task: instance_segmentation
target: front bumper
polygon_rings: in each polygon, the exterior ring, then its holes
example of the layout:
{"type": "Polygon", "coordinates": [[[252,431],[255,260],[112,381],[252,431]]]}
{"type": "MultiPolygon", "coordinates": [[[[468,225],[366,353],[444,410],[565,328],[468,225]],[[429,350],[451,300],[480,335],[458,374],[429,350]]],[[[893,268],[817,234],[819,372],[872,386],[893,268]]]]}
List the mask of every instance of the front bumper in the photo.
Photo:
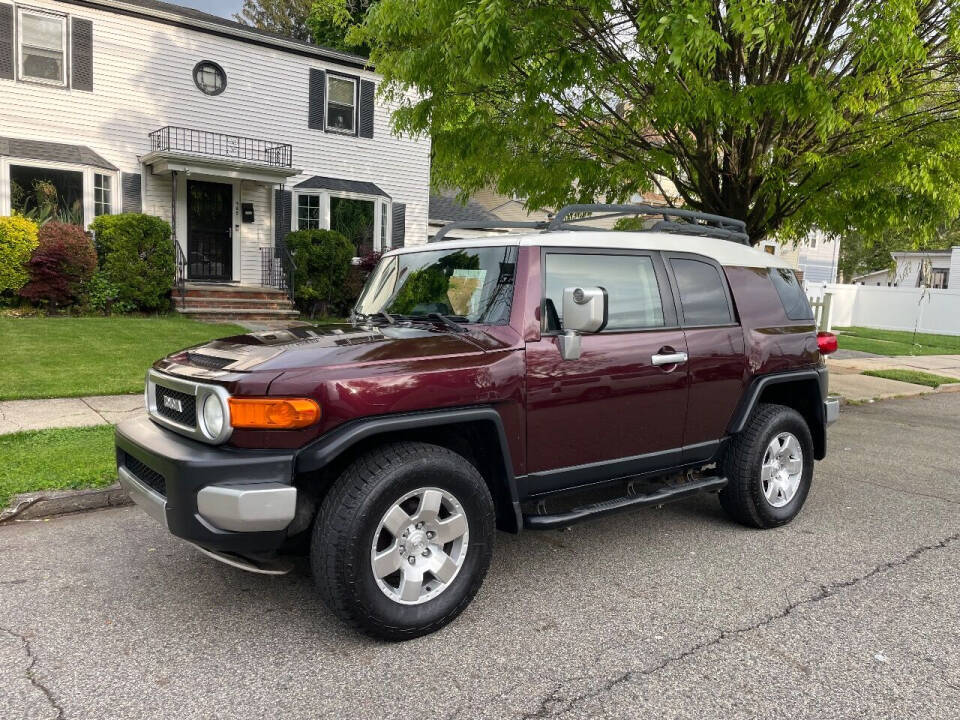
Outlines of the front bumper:
{"type": "Polygon", "coordinates": [[[138,418],[121,423],[115,431],[119,481],[134,501],[149,515],[166,526],[173,534],[208,549],[244,554],[269,552],[278,548],[287,536],[286,528],[295,517],[297,492],[293,484],[294,452],[251,450],[212,446],[186,438],[160,427],[148,418],[138,418]]]}

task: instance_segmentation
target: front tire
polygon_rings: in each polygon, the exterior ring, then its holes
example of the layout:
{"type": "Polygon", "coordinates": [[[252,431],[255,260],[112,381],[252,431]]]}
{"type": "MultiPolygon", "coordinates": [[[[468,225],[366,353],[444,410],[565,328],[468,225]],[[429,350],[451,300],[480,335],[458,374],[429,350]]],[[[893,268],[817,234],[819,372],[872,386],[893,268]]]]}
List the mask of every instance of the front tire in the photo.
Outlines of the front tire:
{"type": "Polygon", "coordinates": [[[756,528],[773,528],[788,523],[799,513],[808,495],[812,480],[814,456],[812,437],[805,420],[796,410],[785,406],[769,404],[759,404],[742,432],[732,439],[724,455],[722,466],[728,483],[719,494],[721,505],[728,514],[739,523],[756,528]]]}
{"type": "Polygon", "coordinates": [[[494,505],[485,481],[476,468],[463,457],[446,448],[419,442],[399,442],[380,447],[357,458],[334,484],[324,500],[314,527],[311,544],[311,565],[323,600],[340,618],[368,635],[389,640],[411,639],[440,629],[459,615],[478,591],[490,563],[494,530],[494,505]]]}

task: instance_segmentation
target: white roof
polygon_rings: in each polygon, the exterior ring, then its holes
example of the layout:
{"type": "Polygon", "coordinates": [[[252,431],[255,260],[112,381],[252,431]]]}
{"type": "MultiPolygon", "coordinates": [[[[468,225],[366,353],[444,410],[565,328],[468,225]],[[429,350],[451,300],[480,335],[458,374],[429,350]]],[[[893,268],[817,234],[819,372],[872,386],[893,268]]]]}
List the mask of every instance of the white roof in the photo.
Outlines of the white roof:
{"type": "Polygon", "coordinates": [[[713,259],[723,266],[791,268],[789,264],[779,257],[733,241],[707,237],[648,231],[631,232],[623,231],[558,231],[549,233],[509,234],[485,238],[469,238],[405,247],[390,251],[388,255],[448,249],[513,246],[577,247],[597,249],[613,249],[658,250],[699,254],[713,259]]]}

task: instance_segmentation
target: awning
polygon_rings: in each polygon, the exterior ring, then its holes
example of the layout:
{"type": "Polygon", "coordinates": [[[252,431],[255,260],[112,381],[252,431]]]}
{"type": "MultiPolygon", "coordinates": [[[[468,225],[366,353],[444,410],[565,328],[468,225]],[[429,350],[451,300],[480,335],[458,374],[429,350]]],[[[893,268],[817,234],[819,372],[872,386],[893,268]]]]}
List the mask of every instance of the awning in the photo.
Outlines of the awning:
{"type": "Polygon", "coordinates": [[[350,180],[318,176],[314,176],[294,186],[295,189],[324,189],[339,192],[346,192],[367,195],[381,196],[390,199],[389,195],[372,182],[350,180]]]}
{"type": "Polygon", "coordinates": [[[90,166],[113,171],[118,169],[98,154],[86,146],[13,138],[0,137],[0,156],[5,156],[43,162],[56,162],[69,164],[90,166]]]}
{"type": "Polygon", "coordinates": [[[174,171],[194,174],[241,179],[271,183],[282,183],[285,178],[301,174],[303,169],[269,165],[258,162],[207,155],[194,154],[172,151],[154,151],[144,156],[141,161],[152,168],[152,172],[159,175],[168,174],[174,171]]]}

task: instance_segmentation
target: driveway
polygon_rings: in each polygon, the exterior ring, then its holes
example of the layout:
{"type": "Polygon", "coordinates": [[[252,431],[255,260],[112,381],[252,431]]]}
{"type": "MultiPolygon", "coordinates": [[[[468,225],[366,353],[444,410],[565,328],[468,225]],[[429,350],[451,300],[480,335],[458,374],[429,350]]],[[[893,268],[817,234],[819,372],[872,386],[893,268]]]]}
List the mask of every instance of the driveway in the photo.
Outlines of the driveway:
{"type": "Polygon", "coordinates": [[[457,622],[435,635],[402,644],[382,644],[358,636],[341,627],[320,603],[305,570],[279,579],[247,574],[216,563],[171,537],[133,507],[0,527],[0,718],[425,718],[615,717],[620,718],[956,718],[960,700],[960,459],[956,456],[960,394],[943,394],[847,408],[831,432],[831,457],[819,466],[807,507],[793,525],[773,531],[750,531],[727,522],[713,496],[599,520],[567,530],[499,537],[491,571],[477,599],[457,622]]]}

